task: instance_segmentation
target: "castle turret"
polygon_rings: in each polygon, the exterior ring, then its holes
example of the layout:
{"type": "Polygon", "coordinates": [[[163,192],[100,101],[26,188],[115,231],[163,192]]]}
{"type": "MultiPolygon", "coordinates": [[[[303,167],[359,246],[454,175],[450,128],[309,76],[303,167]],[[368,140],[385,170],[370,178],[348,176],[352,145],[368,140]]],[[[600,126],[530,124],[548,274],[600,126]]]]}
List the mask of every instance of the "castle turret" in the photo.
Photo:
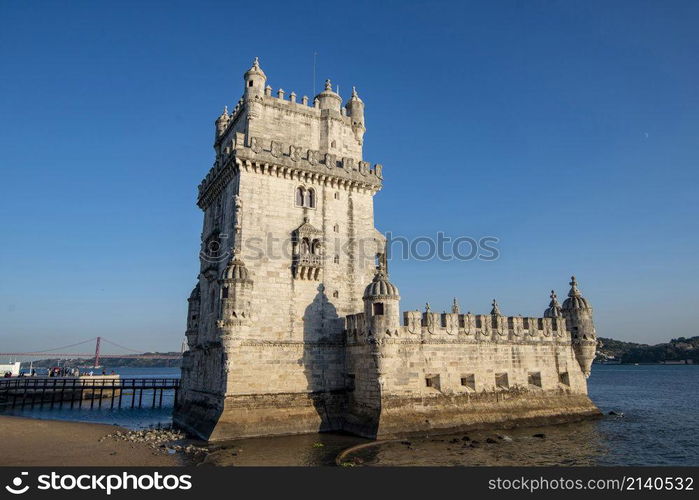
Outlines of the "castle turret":
{"type": "Polygon", "coordinates": [[[351,96],[345,107],[347,111],[347,115],[351,118],[352,129],[357,140],[362,143],[364,134],[366,129],[364,122],[364,104],[358,95],[355,87],[353,87],[351,96]]]}
{"type": "Polygon", "coordinates": [[[224,333],[230,333],[237,327],[248,323],[250,319],[250,310],[251,294],[253,283],[249,276],[248,270],[243,262],[236,255],[232,255],[227,265],[219,282],[221,289],[221,311],[219,325],[224,333]]]}
{"type": "Polygon", "coordinates": [[[563,316],[566,320],[567,327],[571,332],[571,338],[576,356],[582,370],[586,377],[590,375],[591,365],[595,356],[597,342],[595,329],[592,316],[593,309],[588,302],[582,295],[577,286],[576,276],[572,276],[570,284],[571,288],[568,294],[568,298],[564,301],[561,310],[563,316]]]}
{"type": "Polygon", "coordinates": [[[557,296],[554,290],[551,290],[550,296],[551,300],[547,309],[545,310],[544,315],[545,318],[558,318],[563,317],[562,310],[560,305],[557,300],[557,296]]]}
{"type": "Polygon", "coordinates": [[[400,327],[399,315],[400,301],[399,291],[396,286],[389,281],[385,265],[382,263],[377,267],[375,275],[372,281],[366,288],[363,297],[367,329],[374,338],[381,338],[385,335],[393,336],[400,327]]]}
{"type": "Polygon", "coordinates": [[[244,74],[245,88],[245,97],[247,98],[255,96],[263,96],[265,91],[266,75],[259,65],[259,59],[255,57],[252,67],[244,74]]]}
{"type": "Polygon", "coordinates": [[[215,139],[218,139],[225,131],[230,119],[228,112],[227,106],[225,106],[223,111],[221,115],[217,119],[215,123],[216,130],[216,134],[215,139]]]}
{"type": "Polygon", "coordinates": [[[188,307],[187,328],[185,333],[187,340],[188,346],[191,350],[197,342],[199,326],[200,306],[200,286],[198,282],[192,291],[188,300],[188,307]]]}
{"type": "Polygon", "coordinates": [[[324,110],[333,110],[339,112],[341,107],[342,101],[341,97],[336,93],[332,89],[331,81],[328,78],[325,83],[324,91],[317,95],[315,99],[317,99],[319,109],[324,110]]]}

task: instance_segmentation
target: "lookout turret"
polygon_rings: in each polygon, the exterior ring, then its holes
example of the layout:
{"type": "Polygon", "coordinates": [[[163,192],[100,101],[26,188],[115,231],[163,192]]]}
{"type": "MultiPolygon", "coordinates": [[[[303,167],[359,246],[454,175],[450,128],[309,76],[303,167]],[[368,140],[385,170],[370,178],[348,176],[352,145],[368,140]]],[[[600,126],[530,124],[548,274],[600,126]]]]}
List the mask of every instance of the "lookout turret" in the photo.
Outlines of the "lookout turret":
{"type": "Polygon", "coordinates": [[[341,107],[342,99],[337,93],[332,90],[332,85],[330,79],[327,79],[325,83],[325,87],[323,91],[314,98],[318,101],[319,109],[324,110],[331,110],[339,112],[341,107]]]}
{"type": "Polygon", "coordinates": [[[365,132],[364,117],[364,103],[359,97],[355,87],[353,87],[351,96],[345,107],[348,115],[351,119],[353,131],[357,140],[361,144],[363,140],[363,136],[365,132]]]}
{"type": "Polygon", "coordinates": [[[592,308],[587,300],[582,295],[578,288],[575,276],[572,276],[570,282],[571,288],[568,294],[568,298],[564,301],[561,310],[563,316],[566,320],[567,326],[571,333],[571,338],[576,357],[586,377],[590,375],[591,365],[595,356],[597,342],[595,329],[592,317],[592,308]]]}
{"type": "Polygon", "coordinates": [[[264,94],[265,85],[267,77],[264,72],[260,67],[259,60],[256,56],[251,67],[244,75],[245,87],[245,97],[260,96],[264,94]]]}
{"type": "Polygon", "coordinates": [[[550,296],[551,300],[548,307],[544,313],[544,317],[549,318],[556,318],[563,317],[562,310],[560,305],[557,300],[557,296],[554,290],[551,290],[550,296]]]}
{"type": "Polygon", "coordinates": [[[396,286],[389,281],[387,270],[383,260],[376,269],[375,275],[371,283],[366,287],[363,297],[365,313],[370,334],[377,338],[387,335],[393,335],[400,327],[399,313],[400,303],[400,299],[399,292],[396,286]]]}

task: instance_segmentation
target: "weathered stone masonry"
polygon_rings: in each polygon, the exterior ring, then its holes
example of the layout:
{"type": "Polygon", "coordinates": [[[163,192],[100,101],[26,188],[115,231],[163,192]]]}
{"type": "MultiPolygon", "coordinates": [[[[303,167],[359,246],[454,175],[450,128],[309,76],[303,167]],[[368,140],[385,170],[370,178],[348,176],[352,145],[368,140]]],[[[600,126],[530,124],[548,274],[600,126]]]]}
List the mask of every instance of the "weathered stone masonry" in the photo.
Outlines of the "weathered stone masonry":
{"type": "Polygon", "coordinates": [[[504,317],[495,304],[489,315],[461,314],[455,302],[451,313],[406,311],[401,325],[398,289],[389,282],[385,259],[385,239],[373,226],[373,196],[382,188],[383,168],[363,161],[364,107],[355,90],[345,106],[329,84],[311,103],[279,89],[275,98],[257,61],[244,75],[245,93],[231,114],[226,109],[216,121],[215,163],[199,187],[198,206],[204,211],[200,278],[190,297],[186,335],[189,348],[183,359],[182,389],[175,413],[175,423],[202,437],[211,440],[344,429],[370,438],[415,432],[573,420],[599,414],[587,396],[586,378],[597,346],[591,310],[572,279],[570,295],[561,308],[553,294],[543,318],[504,317]]]}

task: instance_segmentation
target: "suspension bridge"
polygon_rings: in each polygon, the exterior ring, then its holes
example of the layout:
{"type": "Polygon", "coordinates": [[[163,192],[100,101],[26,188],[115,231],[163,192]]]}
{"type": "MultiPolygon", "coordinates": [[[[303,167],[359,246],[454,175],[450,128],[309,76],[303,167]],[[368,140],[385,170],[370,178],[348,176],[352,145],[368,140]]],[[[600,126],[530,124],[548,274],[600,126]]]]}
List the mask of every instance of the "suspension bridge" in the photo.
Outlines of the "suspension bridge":
{"type": "Polygon", "coordinates": [[[94,366],[99,367],[100,359],[111,358],[146,359],[179,359],[181,354],[144,353],[140,351],[126,347],[109,340],[104,337],[99,336],[76,343],[47,350],[28,352],[0,352],[0,356],[15,358],[22,357],[43,358],[64,358],[68,359],[79,358],[94,358],[94,366]],[[95,343],[95,347],[94,352],[64,351],[93,343],[95,343]],[[107,346],[125,351],[127,353],[107,353],[103,352],[103,346],[107,346]]]}

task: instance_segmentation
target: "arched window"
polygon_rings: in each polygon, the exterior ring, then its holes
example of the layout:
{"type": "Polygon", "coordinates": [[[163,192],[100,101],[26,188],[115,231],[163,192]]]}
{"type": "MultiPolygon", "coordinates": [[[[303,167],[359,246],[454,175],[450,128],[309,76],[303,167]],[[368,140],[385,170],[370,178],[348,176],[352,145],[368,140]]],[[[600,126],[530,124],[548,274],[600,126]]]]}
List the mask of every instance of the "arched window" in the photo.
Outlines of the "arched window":
{"type": "Polygon", "coordinates": [[[301,254],[308,254],[310,251],[310,244],[308,238],[303,238],[301,242],[301,254]]]}
{"type": "Polygon", "coordinates": [[[296,206],[307,208],[316,208],[316,194],[313,188],[306,189],[303,185],[296,188],[295,197],[295,202],[296,206]]]}
{"type": "Polygon", "coordinates": [[[339,256],[337,255],[335,256],[334,257],[334,262],[335,264],[339,264],[339,256]]]}
{"type": "Polygon", "coordinates": [[[306,202],[304,206],[310,208],[314,208],[315,206],[315,192],[313,188],[307,190],[305,200],[306,202]]]}
{"type": "Polygon", "coordinates": [[[320,255],[320,242],[317,238],[312,241],[311,249],[311,253],[315,255],[320,255]]]}
{"type": "Polygon", "coordinates": [[[303,187],[298,187],[296,191],[295,201],[297,206],[304,206],[305,199],[306,195],[305,190],[303,187]]]}

